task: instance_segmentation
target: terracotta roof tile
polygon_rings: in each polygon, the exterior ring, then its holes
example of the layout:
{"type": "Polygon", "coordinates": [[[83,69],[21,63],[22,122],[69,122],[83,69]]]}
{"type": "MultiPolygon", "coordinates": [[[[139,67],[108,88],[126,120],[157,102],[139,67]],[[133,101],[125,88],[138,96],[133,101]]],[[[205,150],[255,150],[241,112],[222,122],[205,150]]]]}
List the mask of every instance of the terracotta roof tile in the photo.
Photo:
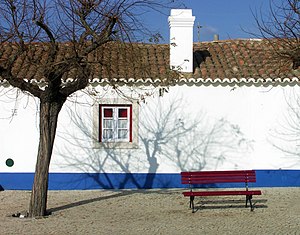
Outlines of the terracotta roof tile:
{"type": "MultiPolygon", "coordinates": [[[[92,68],[91,80],[96,79],[100,82],[103,80],[113,80],[118,82],[121,78],[123,82],[136,81],[147,81],[166,80],[170,82],[177,82],[183,79],[190,80],[193,78],[204,83],[207,81],[237,81],[242,80],[246,82],[259,80],[263,81],[267,79],[271,80],[287,78],[293,81],[300,79],[300,70],[292,70],[291,63],[287,64],[275,57],[267,40],[228,40],[226,41],[196,43],[194,45],[194,73],[190,74],[178,74],[170,71],[169,66],[169,45],[141,44],[136,43],[132,44],[125,44],[114,42],[108,43],[89,55],[87,59],[91,62],[92,68]]],[[[13,73],[21,79],[36,80],[48,80],[44,77],[43,72],[49,58],[49,45],[36,43],[28,46],[30,56],[23,55],[18,58],[13,67],[13,73]]],[[[16,50],[15,44],[3,43],[0,47],[0,65],[5,67],[10,55],[14,54],[16,50]]],[[[73,56],[70,43],[60,44],[60,52],[57,58],[57,62],[73,56]]],[[[75,78],[77,73],[76,69],[75,69],[64,75],[65,79],[70,78],[75,78]]],[[[0,76],[0,82],[4,80],[0,76]]]]}

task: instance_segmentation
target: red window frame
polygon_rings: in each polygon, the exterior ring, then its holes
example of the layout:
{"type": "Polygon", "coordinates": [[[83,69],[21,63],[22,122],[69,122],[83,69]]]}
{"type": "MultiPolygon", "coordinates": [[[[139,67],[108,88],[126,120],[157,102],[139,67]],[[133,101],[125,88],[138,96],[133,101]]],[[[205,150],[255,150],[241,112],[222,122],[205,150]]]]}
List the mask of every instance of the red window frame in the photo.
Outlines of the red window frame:
{"type": "MultiPolygon", "coordinates": [[[[129,141],[127,142],[132,142],[132,121],[132,105],[130,104],[99,104],[99,142],[115,142],[118,140],[116,139],[105,141],[103,141],[103,132],[102,119],[104,118],[102,115],[102,109],[105,108],[111,108],[116,110],[123,107],[129,108],[129,112],[127,115],[129,114],[129,141]]],[[[114,121],[116,121],[115,119],[114,121]]]]}

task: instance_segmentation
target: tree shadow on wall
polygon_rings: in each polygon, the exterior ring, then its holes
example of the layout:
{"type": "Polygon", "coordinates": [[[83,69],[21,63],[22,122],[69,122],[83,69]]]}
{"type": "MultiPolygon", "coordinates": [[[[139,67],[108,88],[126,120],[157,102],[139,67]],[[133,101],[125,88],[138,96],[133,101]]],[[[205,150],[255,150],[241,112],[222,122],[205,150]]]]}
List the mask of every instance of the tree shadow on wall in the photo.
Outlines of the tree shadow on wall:
{"type": "Polygon", "coordinates": [[[287,107],[283,114],[283,118],[278,123],[276,127],[270,130],[270,134],[268,140],[276,149],[280,151],[284,154],[285,158],[286,165],[283,165],[282,168],[295,168],[295,167],[299,168],[300,164],[300,99],[299,90],[296,88],[289,92],[285,93],[285,100],[287,107]]]}
{"type": "MultiPolygon", "coordinates": [[[[127,149],[122,149],[115,145],[110,144],[106,146],[105,144],[100,148],[95,147],[95,142],[99,141],[93,135],[93,118],[90,112],[90,108],[85,111],[80,112],[73,108],[68,110],[72,128],[65,129],[57,134],[65,144],[56,150],[57,154],[63,157],[64,163],[59,163],[61,169],[73,167],[87,176],[93,179],[98,188],[104,188],[108,189],[117,188],[154,188],[156,174],[161,166],[163,169],[168,166],[177,171],[196,170],[201,170],[204,168],[215,169],[222,165],[224,161],[230,162],[233,166],[238,165],[238,160],[245,152],[249,150],[250,143],[243,135],[238,126],[233,125],[224,119],[219,119],[214,121],[210,118],[206,118],[203,113],[196,115],[190,113],[185,110],[186,106],[182,98],[175,99],[168,102],[159,98],[151,104],[143,104],[141,108],[139,124],[139,148],[127,149]],[[138,172],[144,172],[144,174],[134,174],[138,172]],[[113,174],[107,172],[121,172],[113,174]],[[118,178],[117,180],[112,178],[114,176],[118,178]]],[[[170,183],[167,179],[166,182],[160,182],[160,188],[169,187],[170,183]]]]}

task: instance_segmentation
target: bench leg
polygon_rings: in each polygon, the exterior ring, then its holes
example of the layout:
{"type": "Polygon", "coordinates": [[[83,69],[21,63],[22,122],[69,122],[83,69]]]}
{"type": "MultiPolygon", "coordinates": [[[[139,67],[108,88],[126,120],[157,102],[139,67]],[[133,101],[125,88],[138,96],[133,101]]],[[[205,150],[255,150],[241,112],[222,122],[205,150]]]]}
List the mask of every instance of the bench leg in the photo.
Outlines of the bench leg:
{"type": "Polygon", "coordinates": [[[246,195],[246,207],[247,209],[248,200],[250,205],[251,211],[253,211],[254,210],[252,202],[251,198],[252,200],[252,195],[246,195]]]}
{"type": "Polygon", "coordinates": [[[192,208],[192,213],[196,212],[194,210],[194,196],[190,196],[190,208],[192,208]]]}

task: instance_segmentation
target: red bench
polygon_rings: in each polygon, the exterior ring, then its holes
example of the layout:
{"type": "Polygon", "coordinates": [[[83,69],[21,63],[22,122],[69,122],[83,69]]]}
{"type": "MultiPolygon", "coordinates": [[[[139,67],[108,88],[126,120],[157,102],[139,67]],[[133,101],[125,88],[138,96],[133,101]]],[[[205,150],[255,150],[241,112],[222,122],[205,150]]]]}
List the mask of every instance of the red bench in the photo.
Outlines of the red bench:
{"type": "Polygon", "coordinates": [[[181,180],[182,184],[189,184],[189,191],[184,191],[182,195],[190,197],[190,207],[193,213],[195,212],[194,201],[195,196],[217,196],[246,195],[246,208],[249,200],[251,211],[253,211],[253,205],[251,200],[253,195],[261,195],[261,190],[249,190],[249,183],[253,183],[256,182],[256,175],[254,170],[235,170],[233,171],[210,171],[188,172],[181,172],[181,180]],[[241,190],[218,190],[210,191],[212,190],[206,191],[192,191],[197,187],[206,186],[212,185],[217,183],[245,183],[245,189],[241,190]]]}

